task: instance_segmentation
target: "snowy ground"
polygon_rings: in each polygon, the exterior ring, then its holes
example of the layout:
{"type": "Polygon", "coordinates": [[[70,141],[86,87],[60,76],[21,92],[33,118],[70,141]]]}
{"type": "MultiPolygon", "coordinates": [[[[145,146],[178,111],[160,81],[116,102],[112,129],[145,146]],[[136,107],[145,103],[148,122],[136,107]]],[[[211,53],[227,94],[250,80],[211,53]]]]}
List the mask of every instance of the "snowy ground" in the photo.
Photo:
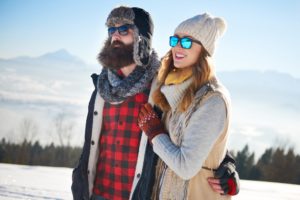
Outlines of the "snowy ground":
{"type": "MultiPolygon", "coordinates": [[[[72,199],[70,187],[71,183],[71,169],[69,168],[46,167],[36,166],[16,165],[0,163],[0,200],[32,199],[35,200],[53,200],[72,199]]],[[[300,198],[300,185],[252,181],[241,180],[241,192],[232,200],[254,200],[252,199],[261,200],[295,200],[300,198]]]]}
{"type": "Polygon", "coordinates": [[[71,174],[72,170],[68,168],[49,167],[35,166],[18,165],[6,164],[0,163],[0,199],[6,200],[27,199],[44,199],[53,200],[72,199],[70,187],[71,185],[71,174]]]}

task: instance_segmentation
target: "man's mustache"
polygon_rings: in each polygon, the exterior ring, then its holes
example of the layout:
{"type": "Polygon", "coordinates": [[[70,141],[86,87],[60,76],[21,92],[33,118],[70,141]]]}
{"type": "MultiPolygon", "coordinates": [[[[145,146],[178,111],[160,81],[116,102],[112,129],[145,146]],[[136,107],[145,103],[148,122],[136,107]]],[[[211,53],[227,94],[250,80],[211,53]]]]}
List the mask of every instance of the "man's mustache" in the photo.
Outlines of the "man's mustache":
{"type": "Polygon", "coordinates": [[[122,41],[116,40],[111,43],[111,47],[114,47],[112,48],[117,47],[124,47],[125,45],[122,41]]]}

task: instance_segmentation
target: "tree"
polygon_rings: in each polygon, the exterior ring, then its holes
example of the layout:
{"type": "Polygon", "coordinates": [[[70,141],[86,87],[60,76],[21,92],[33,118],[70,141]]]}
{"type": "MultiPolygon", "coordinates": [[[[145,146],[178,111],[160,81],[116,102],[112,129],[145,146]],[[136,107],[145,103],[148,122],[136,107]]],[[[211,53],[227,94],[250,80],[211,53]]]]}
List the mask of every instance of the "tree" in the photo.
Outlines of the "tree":
{"type": "Polygon", "coordinates": [[[42,164],[41,159],[41,157],[43,152],[43,148],[40,146],[39,141],[36,141],[33,145],[31,149],[30,150],[30,159],[28,164],[31,165],[38,164],[38,165],[42,164]]]}
{"type": "Polygon", "coordinates": [[[290,148],[287,153],[285,157],[284,166],[285,170],[289,173],[281,173],[283,174],[282,179],[283,182],[290,183],[297,183],[297,179],[299,176],[299,164],[297,168],[297,162],[295,153],[293,148],[290,148]]]}
{"type": "Polygon", "coordinates": [[[21,136],[21,138],[24,142],[24,140],[29,141],[33,141],[35,138],[38,132],[38,127],[34,120],[33,120],[29,118],[24,118],[20,123],[19,128],[19,132],[21,136]]]}
{"type": "Polygon", "coordinates": [[[250,174],[252,167],[253,169],[254,164],[254,160],[255,156],[253,152],[250,156],[250,154],[248,145],[244,145],[246,146],[242,149],[242,151],[237,153],[236,160],[236,168],[239,173],[240,177],[240,178],[244,179],[248,179],[250,178],[250,174]]]}
{"type": "Polygon", "coordinates": [[[0,162],[3,162],[5,157],[5,150],[6,142],[4,138],[2,138],[0,145],[0,162]]]}
{"type": "Polygon", "coordinates": [[[269,149],[266,149],[264,153],[263,153],[261,157],[258,161],[257,165],[263,165],[261,166],[268,165],[272,162],[272,158],[273,150],[272,148],[267,148],[269,149]]]}
{"type": "Polygon", "coordinates": [[[54,120],[55,127],[56,133],[58,137],[58,139],[60,146],[66,146],[64,145],[70,146],[70,142],[72,138],[73,134],[74,123],[72,122],[67,122],[66,119],[66,115],[62,113],[59,113],[54,120]]]}
{"type": "Polygon", "coordinates": [[[265,175],[268,174],[269,166],[270,166],[272,162],[273,150],[272,148],[269,148],[265,150],[265,151],[262,155],[258,161],[256,165],[256,169],[259,171],[260,175],[259,179],[262,180],[266,180],[269,178],[265,175]]]}

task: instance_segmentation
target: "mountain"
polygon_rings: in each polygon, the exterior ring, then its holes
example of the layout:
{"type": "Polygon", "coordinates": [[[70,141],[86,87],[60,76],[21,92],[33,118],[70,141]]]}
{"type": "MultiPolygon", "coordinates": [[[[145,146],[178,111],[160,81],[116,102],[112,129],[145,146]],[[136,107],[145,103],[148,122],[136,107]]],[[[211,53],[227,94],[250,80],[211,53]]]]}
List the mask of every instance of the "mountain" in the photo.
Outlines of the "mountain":
{"type": "Polygon", "coordinates": [[[281,73],[274,71],[254,71],[246,70],[244,71],[221,72],[220,77],[225,83],[228,88],[233,91],[234,97],[247,99],[252,101],[261,102],[269,102],[276,106],[283,106],[287,109],[294,110],[300,110],[300,104],[298,103],[300,99],[300,89],[296,89],[300,87],[300,79],[295,78],[288,74],[281,73]]]}
{"type": "Polygon", "coordinates": [[[47,53],[38,57],[30,57],[26,56],[18,57],[10,59],[0,59],[0,68],[1,72],[7,70],[5,71],[10,71],[15,70],[23,74],[27,75],[27,74],[31,75],[33,74],[37,77],[41,74],[45,74],[54,76],[68,76],[75,71],[92,71],[98,68],[97,66],[89,65],[76,56],[72,55],[67,51],[63,49],[53,52],[47,53]]]}
{"type": "Polygon", "coordinates": [[[77,57],[73,55],[72,55],[67,51],[64,49],[60,49],[60,50],[53,52],[47,53],[39,57],[38,58],[38,59],[47,61],[52,62],[50,61],[55,61],[69,63],[76,63],[80,64],[85,65],[84,62],[77,57]]]}
{"type": "MultiPolygon", "coordinates": [[[[92,73],[99,72],[100,68],[96,66],[89,65],[85,63],[77,57],[62,49],[55,52],[48,53],[38,57],[19,57],[12,59],[0,59],[0,84],[1,82],[0,91],[0,97],[2,100],[9,99],[8,96],[15,96],[16,92],[19,95],[25,94],[30,95],[45,95],[43,97],[50,99],[54,95],[66,98],[81,95],[82,89],[85,89],[90,82],[90,76],[92,73]],[[1,92],[6,94],[1,96],[1,92]]],[[[24,100],[20,98],[20,102],[24,100]]]]}
{"type": "Polygon", "coordinates": [[[74,136],[73,139],[76,144],[80,144],[82,141],[81,133],[83,132],[86,113],[86,107],[91,93],[94,88],[90,75],[93,73],[99,73],[100,69],[99,66],[93,66],[85,63],[77,57],[64,50],[58,50],[58,51],[45,54],[38,57],[19,57],[11,59],[0,59],[0,137],[6,137],[13,141],[22,140],[20,124],[25,120],[31,120],[38,128],[39,134],[36,134],[36,139],[39,139],[46,143],[53,141],[57,141],[53,124],[56,118],[61,115],[65,116],[66,122],[72,123],[74,136]]]}
{"type": "MultiPolygon", "coordinates": [[[[88,65],[77,57],[62,49],[55,52],[47,53],[38,57],[20,57],[12,59],[0,59],[0,137],[10,137],[12,141],[18,133],[20,121],[25,118],[33,119],[39,127],[40,133],[36,137],[48,142],[53,139],[49,131],[53,131],[53,119],[63,113],[68,121],[75,125],[72,144],[81,144],[83,140],[83,134],[88,103],[90,95],[94,88],[90,75],[100,72],[100,67],[88,65]]],[[[230,92],[232,101],[232,118],[231,133],[228,148],[238,150],[248,143],[251,150],[260,154],[267,148],[273,146],[281,146],[294,147],[296,152],[300,152],[299,146],[300,140],[299,136],[300,104],[300,80],[288,74],[271,71],[242,70],[244,71],[228,71],[218,72],[218,77],[230,92]]]]}
{"type": "Polygon", "coordinates": [[[0,63],[7,63],[5,64],[11,63],[15,63],[13,62],[20,64],[27,64],[27,63],[32,65],[36,63],[38,63],[38,61],[43,62],[48,62],[53,63],[57,62],[62,62],[70,64],[72,63],[73,64],[75,63],[79,65],[80,64],[85,65],[83,61],[79,58],[78,57],[71,54],[66,50],[65,49],[61,49],[56,51],[47,53],[37,57],[22,56],[14,58],[8,59],[0,59],[0,63]]]}

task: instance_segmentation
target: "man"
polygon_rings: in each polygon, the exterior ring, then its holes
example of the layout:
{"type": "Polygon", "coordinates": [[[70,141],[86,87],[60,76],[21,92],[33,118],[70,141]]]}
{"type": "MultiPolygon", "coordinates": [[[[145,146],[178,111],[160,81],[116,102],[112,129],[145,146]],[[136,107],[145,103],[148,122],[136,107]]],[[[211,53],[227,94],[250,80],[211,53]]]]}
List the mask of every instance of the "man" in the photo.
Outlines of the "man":
{"type": "MultiPolygon", "coordinates": [[[[154,153],[146,135],[142,132],[138,126],[137,121],[139,109],[142,105],[148,102],[152,103],[151,93],[156,88],[155,79],[156,73],[160,65],[157,55],[151,47],[151,41],[153,30],[153,24],[149,13],[140,8],[133,7],[133,8],[121,6],[112,10],[108,17],[106,22],[109,36],[98,56],[99,61],[103,67],[102,71],[100,75],[92,74],[95,89],[90,99],[85,132],[85,140],[82,153],[77,167],[73,170],[73,176],[72,191],[74,199],[144,199],[150,199],[157,157],[154,153]]],[[[227,180],[239,181],[233,176],[238,174],[232,171],[226,166],[223,170],[221,177],[221,185],[218,179],[211,181],[212,187],[216,191],[227,194],[228,187],[227,180]],[[227,174],[224,179],[223,174],[227,174]]]]}

